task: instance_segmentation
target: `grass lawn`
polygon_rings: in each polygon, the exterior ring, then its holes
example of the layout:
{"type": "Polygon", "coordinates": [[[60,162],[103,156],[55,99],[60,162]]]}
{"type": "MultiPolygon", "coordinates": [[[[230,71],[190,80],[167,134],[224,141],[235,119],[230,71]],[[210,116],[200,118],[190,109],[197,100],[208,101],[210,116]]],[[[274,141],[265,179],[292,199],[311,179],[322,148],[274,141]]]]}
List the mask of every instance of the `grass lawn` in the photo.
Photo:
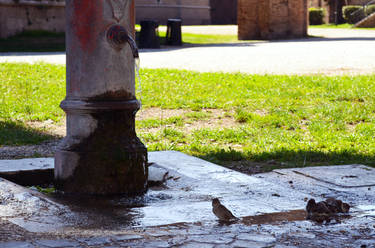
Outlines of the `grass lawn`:
{"type": "MultiPolygon", "coordinates": [[[[212,44],[233,43],[238,43],[249,42],[247,41],[239,41],[237,37],[237,35],[227,35],[207,34],[200,34],[186,33],[182,33],[182,39],[183,43],[188,44],[203,45],[212,44]]],[[[164,32],[159,32],[159,36],[160,38],[161,44],[165,44],[165,39],[166,33],[164,32]]]]}
{"type": "Polygon", "coordinates": [[[337,24],[339,25],[331,24],[314,25],[310,25],[309,28],[327,28],[344,29],[350,29],[363,30],[361,29],[370,30],[375,30],[375,28],[355,28],[353,24],[343,23],[345,24],[337,24]]]}
{"type": "MultiPolygon", "coordinates": [[[[211,161],[227,165],[237,163],[258,162],[287,167],[310,165],[359,163],[375,166],[375,160],[375,75],[359,76],[288,76],[256,75],[221,73],[200,73],[188,71],[159,69],[141,69],[143,109],[138,113],[137,126],[137,133],[147,145],[150,151],[171,149],[202,157],[211,161]]],[[[42,64],[31,65],[2,63],[0,69],[0,145],[37,143],[50,137],[42,130],[28,127],[27,122],[51,120],[57,122],[64,118],[64,113],[58,106],[65,94],[65,66],[42,64]]]]}
{"type": "Polygon", "coordinates": [[[0,52],[46,52],[61,51],[65,51],[65,33],[56,33],[44,31],[27,31],[22,33],[15,36],[4,39],[0,39],[0,52]]]}

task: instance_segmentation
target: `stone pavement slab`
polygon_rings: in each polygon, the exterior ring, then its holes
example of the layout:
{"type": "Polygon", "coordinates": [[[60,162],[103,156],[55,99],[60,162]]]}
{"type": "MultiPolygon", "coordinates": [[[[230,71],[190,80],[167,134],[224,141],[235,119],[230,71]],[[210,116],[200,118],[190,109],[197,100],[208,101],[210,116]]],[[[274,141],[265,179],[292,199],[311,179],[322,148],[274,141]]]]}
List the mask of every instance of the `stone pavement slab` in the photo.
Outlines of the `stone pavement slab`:
{"type": "Polygon", "coordinates": [[[7,160],[0,160],[0,175],[7,174],[9,174],[22,171],[31,171],[38,170],[53,169],[54,167],[54,159],[52,158],[43,158],[37,159],[33,158],[31,159],[7,160]]]}
{"type": "Polygon", "coordinates": [[[144,197],[129,200],[128,198],[108,198],[82,197],[78,199],[55,195],[47,196],[40,193],[0,179],[0,221],[14,225],[24,230],[24,236],[8,233],[4,236],[0,225],[0,247],[17,247],[17,245],[29,247],[107,247],[273,247],[293,246],[298,247],[349,247],[365,245],[369,247],[375,242],[375,200],[373,186],[357,184],[355,188],[345,186],[361,180],[367,183],[373,175],[373,168],[357,165],[322,167],[319,174],[319,167],[275,170],[274,172],[248,176],[178,152],[149,152],[149,161],[154,163],[151,167],[155,170],[168,171],[169,178],[164,185],[151,188],[144,197]],[[338,216],[330,222],[319,224],[305,219],[304,208],[309,197],[320,201],[327,197],[334,197],[349,203],[352,207],[349,216],[338,216]],[[218,197],[237,216],[241,218],[238,222],[228,223],[218,222],[212,212],[211,201],[212,197],[218,197]]]}

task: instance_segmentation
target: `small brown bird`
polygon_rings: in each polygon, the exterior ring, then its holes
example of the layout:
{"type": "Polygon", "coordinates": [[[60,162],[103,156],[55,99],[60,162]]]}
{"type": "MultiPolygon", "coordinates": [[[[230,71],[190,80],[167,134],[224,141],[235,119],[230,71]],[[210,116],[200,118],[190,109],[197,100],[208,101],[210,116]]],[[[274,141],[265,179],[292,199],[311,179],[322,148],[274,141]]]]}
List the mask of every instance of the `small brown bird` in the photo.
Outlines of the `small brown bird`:
{"type": "Polygon", "coordinates": [[[218,217],[220,221],[226,221],[235,220],[239,219],[235,217],[225,206],[221,204],[218,198],[214,198],[212,201],[212,205],[213,209],[212,210],[214,214],[218,217]]]}
{"type": "Polygon", "coordinates": [[[342,213],[349,213],[350,207],[351,206],[347,203],[343,203],[342,206],[342,213]]]}
{"type": "Polygon", "coordinates": [[[325,201],[330,210],[334,213],[348,213],[350,208],[350,205],[334,198],[329,198],[325,200],[325,201]]]}
{"type": "Polygon", "coordinates": [[[315,200],[316,199],[310,199],[307,204],[306,209],[308,216],[315,215],[327,215],[332,214],[332,212],[324,201],[316,203],[315,200]]]}

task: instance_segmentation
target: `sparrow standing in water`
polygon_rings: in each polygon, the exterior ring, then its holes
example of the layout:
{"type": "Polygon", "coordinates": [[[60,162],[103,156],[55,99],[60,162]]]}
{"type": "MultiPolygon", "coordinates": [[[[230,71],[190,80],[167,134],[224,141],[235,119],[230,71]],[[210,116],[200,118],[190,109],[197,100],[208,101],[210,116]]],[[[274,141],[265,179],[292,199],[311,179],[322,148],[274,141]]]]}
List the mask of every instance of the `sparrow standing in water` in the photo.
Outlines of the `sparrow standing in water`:
{"type": "Polygon", "coordinates": [[[239,219],[235,217],[225,206],[221,204],[218,198],[214,198],[212,201],[212,205],[213,209],[212,210],[214,214],[218,217],[220,221],[226,221],[235,220],[239,219]]]}

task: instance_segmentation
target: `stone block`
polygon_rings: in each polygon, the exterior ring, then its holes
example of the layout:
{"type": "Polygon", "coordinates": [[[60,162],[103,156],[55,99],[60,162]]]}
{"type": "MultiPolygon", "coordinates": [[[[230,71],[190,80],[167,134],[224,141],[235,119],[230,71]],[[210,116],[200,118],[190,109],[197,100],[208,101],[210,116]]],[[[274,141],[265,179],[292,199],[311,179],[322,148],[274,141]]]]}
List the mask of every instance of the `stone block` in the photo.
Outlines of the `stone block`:
{"type": "Polygon", "coordinates": [[[307,0],[267,0],[263,1],[243,0],[238,0],[238,37],[240,40],[263,39],[277,39],[294,38],[307,37],[307,27],[308,23],[307,18],[307,0]]]}
{"type": "Polygon", "coordinates": [[[37,5],[25,2],[20,3],[17,1],[12,2],[4,0],[0,0],[0,38],[6,38],[15,35],[24,31],[39,30],[55,32],[65,32],[65,6],[64,2],[58,1],[44,1],[41,4],[37,5]]]}

